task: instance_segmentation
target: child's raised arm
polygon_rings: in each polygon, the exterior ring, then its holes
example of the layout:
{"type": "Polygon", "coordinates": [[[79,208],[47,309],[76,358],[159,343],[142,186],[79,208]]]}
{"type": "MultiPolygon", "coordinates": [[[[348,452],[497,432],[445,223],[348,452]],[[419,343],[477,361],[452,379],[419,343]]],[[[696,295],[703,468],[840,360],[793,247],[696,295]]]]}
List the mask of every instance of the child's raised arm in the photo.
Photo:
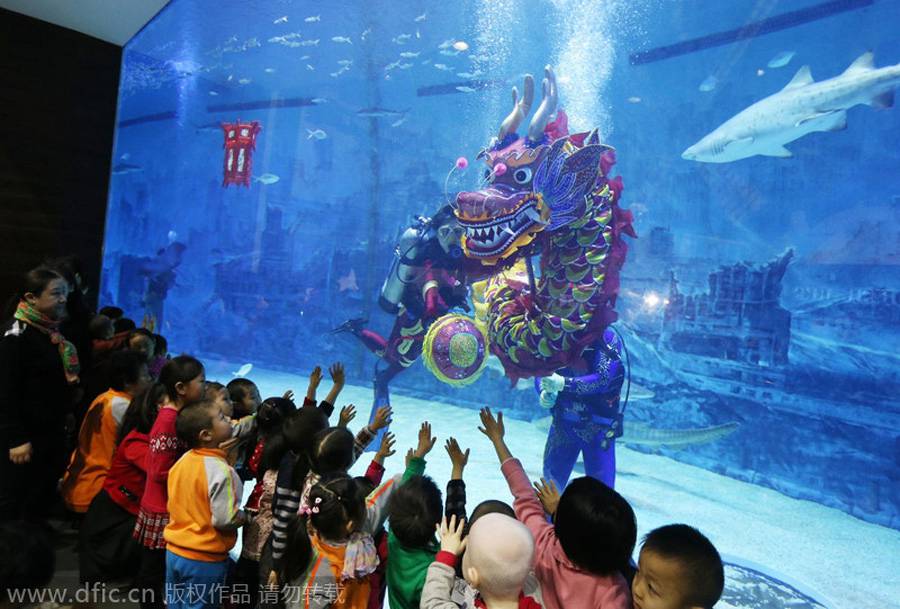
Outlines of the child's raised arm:
{"type": "Polygon", "coordinates": [[[332,387],[325,399],[327,403],[334,405],[345,384],[345,376],[344,367],[341,362],[336,362],[328,369],[332,380],[332,387]]]}
{"type": "Polygon", "coordinates": [[[316,401],[316,394],[319,383],[320,385],[322,375],[320,366],[316,366],[311,373],[309,377],[309,383],[306,395],[306,401],[310,402],[314,405],[316,401]]]}
{"type": "Polygon", "coordinates": [[[451,478],[448,482],[446,492],[445,508],[444,512],[447,517],[455,516],[461,520],[466,519],[466,495],[465,484],[463,480],[463,472],[468,460],[470,449],[462,451],[456,439],[451,437],[446,441],[445,448],[451,460],[452,466],[451,478]]]}

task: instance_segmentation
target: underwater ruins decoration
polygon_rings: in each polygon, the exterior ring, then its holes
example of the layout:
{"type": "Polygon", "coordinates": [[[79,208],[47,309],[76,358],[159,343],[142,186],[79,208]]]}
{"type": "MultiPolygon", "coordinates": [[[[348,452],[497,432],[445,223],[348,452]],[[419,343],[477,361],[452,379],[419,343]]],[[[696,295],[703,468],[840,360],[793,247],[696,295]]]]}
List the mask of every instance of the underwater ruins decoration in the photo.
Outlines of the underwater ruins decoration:
{"type": "Polygon", "coordinates": [[[814,82],[809,66],[803,66],[783,89],[749,106],[684,151],[681,158],[700,162],[725,163],[758,155],[783,158],[788,158],[793,155],[784,145],[810,133],[844,130],[847,125],[847,110],[857,105],[865,104],[878,108],[893,107],[895,87],[900,86],[900,64],[878,68],[874,66],[873,53],[867,52],[859,56],[841,75],[819,82],[814,82]]]}
{"type": "Polygon", "coordinates": [[[226,188],[231,184],[249,187],[252,173],[252,156],[255,149],[257,136],[261,129],[259,121],[243,122],[239,119],[234,123],[222,123],[222,128],[224,135],[224,142],[223,147],[225,151],[224,162],[224,174],[222,186],[226,188]]]}
{"type": "Polygon", "coordinates": [[[502,124],[493,144],[478,155],[487,164],[483,189],[457,194],[455,215],[466,234],[461,238],[469,277],[487,278],[472,285],[477,319],[486,329],[491,353],[500,359],[507,377],[514,382],[519,379],[546,376],[577,361],[585,348],[599,341],[607,327],[617,319],[615,308],[620,272],[627,250],[623,235],[635,236],[631,213],[617,206],[623,187],[621,177],[608,177],[615,160],[614,149],[601,143],[597,131],[568,134],[566,113],[560,109],[554,122],[549,120],[557,108],[557,89],[553,70],[546,66],[542,100],[531,121],[524,138],[515,132],[530,110],[534,95],[534,79],[527,75],[522,100],[514,89],[514,109],[502,124]],[[530,257],[540,254],[541,276],[536,280],[530,257]]]}

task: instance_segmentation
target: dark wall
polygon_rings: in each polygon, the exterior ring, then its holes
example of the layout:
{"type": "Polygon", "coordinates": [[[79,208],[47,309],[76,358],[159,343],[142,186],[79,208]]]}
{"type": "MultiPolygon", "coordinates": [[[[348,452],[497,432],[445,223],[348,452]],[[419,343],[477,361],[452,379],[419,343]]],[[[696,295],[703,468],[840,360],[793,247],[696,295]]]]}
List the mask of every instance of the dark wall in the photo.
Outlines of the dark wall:
{"type": "Polygon", "coordinates": [[[0,298],[3,302],[18,288],[21,274],[46,258],[72,253],[81,257],[94,299],[99,278],[121,54],[121,48],[73,31],[0,9],[0,210],[0,298]]]}

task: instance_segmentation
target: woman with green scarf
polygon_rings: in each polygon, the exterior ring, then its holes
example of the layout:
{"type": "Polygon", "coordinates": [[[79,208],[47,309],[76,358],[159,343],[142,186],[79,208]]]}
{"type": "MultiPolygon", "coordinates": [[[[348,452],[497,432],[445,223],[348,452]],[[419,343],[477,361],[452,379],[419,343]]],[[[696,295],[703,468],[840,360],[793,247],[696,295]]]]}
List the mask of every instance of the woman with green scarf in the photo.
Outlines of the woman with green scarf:
{"type": "Polygon", "coordinates": [[[58,272],[46,267],[39,267],[27,272],[13,318],[0,327],[0,519],[44,520],[50,510],[57,502],[57,483],[66,465],[65,418],[71,410],[75,387],[78,383],[79,364],[76,349],[60,332],[59,327],[65,316],[69,285],[58,272]]]}

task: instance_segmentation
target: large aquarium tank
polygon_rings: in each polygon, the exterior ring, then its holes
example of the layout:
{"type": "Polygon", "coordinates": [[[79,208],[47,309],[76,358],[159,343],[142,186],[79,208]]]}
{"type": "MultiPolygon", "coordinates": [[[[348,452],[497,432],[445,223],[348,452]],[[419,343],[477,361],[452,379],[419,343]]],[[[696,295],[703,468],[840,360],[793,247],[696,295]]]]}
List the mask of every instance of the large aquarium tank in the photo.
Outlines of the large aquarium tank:
{"type": "MultiPolygon", "coordinates": [[[[167,337],[170,352],[197,354],[213,380],[250,377],[265,395],[304,394],[310,370],[343,361],[348,381],[339,405],[354,402],[363,423],[374,402],[391,402],[399,448],[413,444],[419,421],[430,420],[440,440],[453,436],[473,452],[467,469],[469,502],[509,497],[491,446],[477,430],[479,407],[505,411],[510,446],[537,480],[553,412],[541,406],[534,380],[569,362],[609,324],[618,335],[626,371],[619,403],[615,486],[636,509],[640,536],[663,523],[684,522],[698,527],[716,544],[726,564],[726,587],[719,608],[896,608],[900,577],[900,114],[892,102],[900,80],[900,4],[894,0],[495,0],[425,1],[174,0],[124,48],[100,299],[167,337]]],[[[428,469],[442,485],[450,469],[446,455],[434,454],[428,469]]]]}

